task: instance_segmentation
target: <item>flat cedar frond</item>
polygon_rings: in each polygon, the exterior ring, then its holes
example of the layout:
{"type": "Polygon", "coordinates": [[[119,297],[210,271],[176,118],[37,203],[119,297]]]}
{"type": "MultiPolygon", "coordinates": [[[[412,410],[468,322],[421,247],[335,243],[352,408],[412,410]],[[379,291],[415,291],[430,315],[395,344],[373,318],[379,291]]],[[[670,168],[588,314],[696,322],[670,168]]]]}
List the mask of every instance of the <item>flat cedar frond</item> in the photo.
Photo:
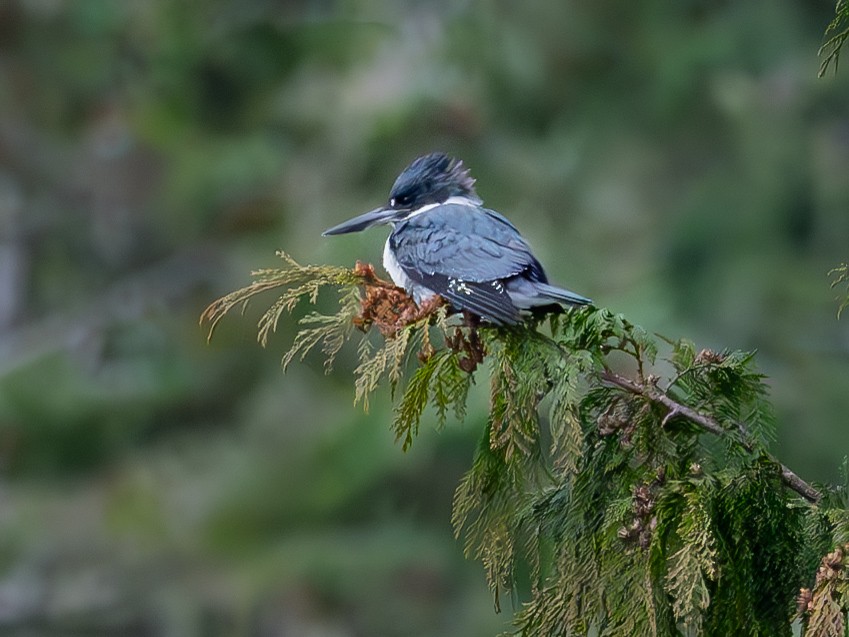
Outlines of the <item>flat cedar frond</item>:
{"type": "MultiPolygon", "coordinates": [[[[849,264],[844,263],[830,271],[828,275],[833,276],[833,280],[831,284],[832,289],[833,288],[845,283],[846,290],[846,294],[843,298],[839,298],[840,303],[838,309],[838,318],[840,318],[842,312],[849,304],[849,264]]],[[[846,7],[847,14],[849,14],[849,5],[845,5],[846,7]]],[[[847,35],[849,35],[849,27],[847,27],[847,35]]]]}
{"type": "MultiPolygon", "coordinates": [[[[749,446],[764,447],[775,438],[775,422],[773,409],[768,400],[768,388],[764,381],[765,377],[754,368],[754,352],[731,351],[715,352],[704,348],[697,353],[694,344],[683,340],[674,344],[671,360],[678,374],[669,382],[668,389],[685,402],[714,417],[729,433],[729,440],[741,435],[749,439],[749,446]]],[[[739,446],[735,447],[745,452],[747,448],[739,446]]]]}
{"type": "Polygon", "coordinates": [[[678,513],[677,537],[682,546],[668,558],[668,568],[665,584],[665,588],[673,600],[673,611],[677,620],[685,626],[698,633],[702,626],[702,615],[710,603],[710,594],[707,583],[716,579],[718,571],[717,562],[717,541],[713,531],[712,518],[709,508],[711,504],[711,492],[690,483],[682,484],[684,506],[678,513]]]}
{"type": "MultiPolygon", "coordinates": [[[[452,509],[452,523],[456,537],[459,538],[475,520],[481,509],[485,508],[489,501],[500,494],[511,490],[513,486],[510,481],[503,456],[493,452],[489,444],[489,435],[487,430],[482,438],[471,468],[462,478],[455,491],[452,509]]],[[[467,545],[467,552],[471,548],[467,545]]]]}
{"type": "Polygon", "coordinates": [[[515,548],[521,544],[518,532],[520,521],[518,515],[525,501],[524,486],[512,480],[503,455],[490,447],[488,434],[482,438],[472,467],[461,480],[455,491],[453,503],[452,522],[456,538],[465,536],[464,549],[466,556],[481,560],[496,608],[500,608],[500,590],[511,588],[516,559],[515,548]]]}
{"type": "Polygon", "coordinates": [[[637,637],[661,637],[672,634],[669,629],[660,631],[661,620],[655,600],[655,583],[649,572],[649,560],[645,554],[631,553],[617,560],[610,556],[602,557],[604,568],[602,575],[606,605],[611,609],[603,635],[625,635],[637,637]]]}
{"type": "Polygon", "coordinates": [[[474,377],[461,368],[460,355],[452,349],[442,349],[426,356],[409,380],[397,409],[393,427],[397,440],[402,440],[402,449],[407,450],[418,433],[420,423],[423,413],[429,402],[432,402],[436,410],[439,426],[443,426],[447,418],[447,410],[452,407],[457,420],[463,420],[465,413],[467,395],[474,377]]]}
{"type": "Polygon", "coordinates": [[[825,35],[830,36],[821,47],[818,53],[823,59],[818,74],[819,77],[823,77],[827,71],[829,65],[833,62],[836,73],[842,47],[849,36],[849,2],[846,0],[837,0],[835,11],[835,16],[826,29],[825,35]]]}
{"type": "MultiPolygon", "coordinates": [[[[515,460],[521,463],[540,454],[541,433],[538,406],[556,383],[562,383],[563,353],[546,340],[541,339],[528,328],[520,329],[500,330],[489,335],[487,342],[491,361],[491,408],[492,426],[490,432],[490,443],[493,449],[501,449],[508,464],[515,460]]],[[[569,391],[563,391],[559,397],[565,401],[569,391]]]]}
{"type": "Polygon", "coordinates": [[[417,435],[422,415],[430,399],[430,391],[432,379],[443,363],[453,355],[449,350],[443,350],[430,356],[414,373],[408,383],[396,412],[396,416],[393,426],[396,436],[396,440],[401,440],[403,449],[407,450],[412,443],[413,436],[417,435]]]}
{"type": "Polygon", "coordinates": [[[525,603],[516,616],[515,621],[517,628],[517,634],[525,636],[555,636],[565,634],[571,634],[567,630],[571,629],[573,634],[586,634],[586,627],[570,625],[568,619],[570,598],[567,588],[551,584],[538,592],[530,601],[525,603]]]}
{"type": "Polygon", "coordinates": [[[581,395],[578,390],[579,377],[568,367],[562,370],[552,391],[552,400],[549,415],[551,434],[551,452],[553,468],[558,471],[572,473],[578,470],[583,453],[583,444],[584,436],[580,418],[580,405],[581,395]]]}
{"type": "Polygon", "coordinates": [[[514,534],[508,523],[510,517],[506,515],[496,515],[482,518],[475,529],[480,538],[473,555],[475,559],[479,559],[484,567],[490,591],[493,597],[496,612],[500,611],[500,590],[511,590],[513,584],[514,556],[514,534]]]}
{"type": "Polygon", "coordinates": [[[706,609],[710,602],[710,596],[698,556],[698,547],[690,544],[686,544],[670,557],[670,566],[666,578],[666,590],[673,599],[673,611],[677,619],[685,626],[698,633],[701,629],[702,620],[701,613],[706,609]]]}
{"type": "Polygon", "coordinates": [[[839,546],[821,559],[813,589],[802,588],[797,599],[797,608],[804,621],[804,637],[845,637],[847,624],[847,602],[849,602],[849,558],[849,544],[839,546]]]}
{"type": "Polygon", "coordinates": [[[330,316],[312,312],[299,320],[300,328],[290,348],[281,359],[285,370],[295,358],[301,360],[320,343],[325,359],[325,369],[329,372],[337,354],[350,338],[355,326],[366,332],[373,324],[385,338],[383,346],[373,351],[365,338],[359,347],[360,363],[355,372],[355,403],[361,402],[368,409],[368,396],[386,376],[393,389],[401,381],[409,344],[417,339],[430,347],[429,324],[434,321],[445,330],[445,311],[439,298],[420,309],[404,291],[378,278],[371,266],[359,263],[352,269],[330,266],[301,265],[285,252],[276,252],[285,264],[280,268],[259,270],[252,273],[254,280],[250,285],[228,294],[209,305],[201,315],[201,323],[209,323],[209,340],[220,320],[233,308],[241,306],[242,312],[256,295],[273,290],[279,295],[260,318],[258,324],[258,341],[265,347],[271,333],[275,332],[282,316],[293,311],[303,300],[315,305],[322,288],[331,287],[338,293],[339,312],[330,316]]]}
{"type": "Polygon", "coordinates": [[[363,402],[364,409],[368,410],[369,404],[368,396],[377,388],[384,375],[388,376],[390,384],[394,387],[400,379],[404,362],[411,330],[404,328],[394,338],[386,339],[383,345],[375,351],[363,340],[364,346],[360,347],[359,356],[360,362],[354,373],[355,377],[355,403],[363,402]]]}
{"type": "Polygon", "coordinates": [[[213,302],[202,313],[200,321],[209,323],[208,339],[211,339],[217,325],[226,314],[235,307],[241,306],[243,311],[254,296],[270,290],[280,290],[281,294],[260,320],[258,338],[262,345],[266,344],[269,330],[274,330],[282,313],[291,312],[303,296],[307,295],[311,303],[315,303],[320,289],[325,286],[354,286],[363,283],[364,279],[353,270],[334,266],[302,266],[284,252],[278,251],[276,255],[284,261],[284,267],[258,270],[251,273],[254,280],[250,285],[230,293],[213,302]]]}
{"type": "Polygon", "coordinates": [[[292,346],[283,356],[282,365],[285,370],[294,358],[300,354],[299,359],[303,360],[310,350],[320,342],[324,342],[322,350],[326,357],[325,364],[325,369],[329,373],[336,355],[347,339],[352,327],[351,319],[353,315],[347,315],[343,313],[333,316],[327,316],[316,313],[310,313],[300,320],[300,325],[310,325],[315,326],[301,329],[295,339],[292,346]]]}
{"type": "Polygon", "coordinates": [[[493,420],[490,441],[491,446],[502,451],[508,464],[515,459],[518,463],[524,458],[535,454],[539,437],[539,427],[537,407],[542,396],[532,393],[539,384],[530,382],[524,382],[513,365],[514,361],[507,357],[503,357],[492,365],[491,400],[493,420]]]}
{"type": "MultiPolygon", "coordinates": [[[[404,451],[412,444],[429,407],[438,428],[452,416],[463,419],[471,386],[483,362],[489,370],[489,415],[471,467],[459,483],[453,499],[452,524],[467,556],[481,561],[496,607],[504,591],[516,592],[515,573],[530,573],[529,597],[514,618],[516,630],[527,637],[566,635],[630,636],[789,635],[793,597],[798,591],[800,615],[808,637],[844,637],[849,599],[849,567],[842,553],[849,550],[849,484],[842,491],[814,488],[770,455],[767,446],[776,428],[767,388],[750,352],[701,350],[688,340],[664,340],[667,366],[657,366],[658,339],[620,315],[602,308],[584,307],[502,328],[449,317],[449,309],[438,296],[418,306],[403,290],[378,278],[371,267],[302,266],[282,252],[283,267],[255,272],[253,283],[212,303],[202,315],[211,336],[222,316],[266,291],[277,294],[259,320],[258,340],[264,347],[284,316],[304,302],[315,306],[323,289],[337,293],[338,309],[332,313],[307,312],[297,323],[298,330],[282,361],[284,367],[319,348],[327,370],[355,332],[362,332],[354,374],[355,402],[368,409],[371,394],[386,383],[396,404],[392,428],[404,451]],[[840,548],[821,559],[828,546],[840,548]]],[[[849,265],[833,271],[836,285],[849,282],[849,265]]]]}

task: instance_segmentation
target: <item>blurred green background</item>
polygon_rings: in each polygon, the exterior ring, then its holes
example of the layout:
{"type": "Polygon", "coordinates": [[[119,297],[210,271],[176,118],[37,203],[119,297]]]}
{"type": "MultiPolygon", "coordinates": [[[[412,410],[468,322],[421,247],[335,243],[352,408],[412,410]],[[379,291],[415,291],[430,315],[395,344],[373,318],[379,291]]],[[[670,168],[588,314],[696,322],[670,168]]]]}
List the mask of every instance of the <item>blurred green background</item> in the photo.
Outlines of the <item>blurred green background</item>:
{"type": "Polygon", "coordinates": [[[511,613],[494,614],[480,565],[464,560],[449,523],[452,489],[470,462],[487,402],[482,378],[467,422],[424,432],[405,455],[391,437],[389,394],[378,395],[369,414],[352,407],[355,352],[348,348],[329,377],[315,356],[283,375],[278,362],[294,334],[289,320],[264,351],[254,341],[261,303],[226,319],[209,347],[196,321],[208,301],[248,282],[251,269],[276,266],[276,248],[306,263],[379,262],[386,231],[323,240],[322,229],[383,202],[397,173],[418,154],[441,149],[465,159],[487,204],[511,216],[535,248],[552,279],[660,334],[693,338],[700,347],[758,349],[761,368],[770,376],[779,420],[778,455],[807,479],[832,481],[849,446],[849,323],[839,321],[826,272],[849,256],[849,72],[817,79],[817,50],[834,9],[834,0],[720,0],[555,2],[318,0],[0,0],[0,634],[9,635],[487,636],[504,629],[511,613]]]}

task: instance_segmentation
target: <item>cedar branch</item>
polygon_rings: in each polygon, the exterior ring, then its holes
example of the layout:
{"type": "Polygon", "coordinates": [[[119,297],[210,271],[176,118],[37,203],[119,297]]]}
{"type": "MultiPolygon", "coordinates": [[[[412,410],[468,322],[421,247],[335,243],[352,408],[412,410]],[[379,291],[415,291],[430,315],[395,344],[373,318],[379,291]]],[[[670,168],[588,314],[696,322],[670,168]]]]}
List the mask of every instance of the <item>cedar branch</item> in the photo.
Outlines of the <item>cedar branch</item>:
{"type": "MultiPolygon", "coordinates": [[[[604,370],[600,376],[603,381],[621,388],[635,395],[641,396],[654,403],[664,406],[668,411],[665,422],[676,415],[683,417],[699,426],[706,431],[718,436],[726,436],[727,432],[716,420],[674,400],[651,383],[642,384],[617,374],[609,370],[604,370]]],[[[815,503],[821,499],[822,495],[818,490],[805,481],[789,468],[770,456],[780,467],[782,482],[789,488],[810,502],[815,503]]],[[[750,452],[754,451],[754,445],[744,437],[739,443],[743,448],[750,452]]],[[[746,432],[741,423],[741,431],[746,432]]]]}

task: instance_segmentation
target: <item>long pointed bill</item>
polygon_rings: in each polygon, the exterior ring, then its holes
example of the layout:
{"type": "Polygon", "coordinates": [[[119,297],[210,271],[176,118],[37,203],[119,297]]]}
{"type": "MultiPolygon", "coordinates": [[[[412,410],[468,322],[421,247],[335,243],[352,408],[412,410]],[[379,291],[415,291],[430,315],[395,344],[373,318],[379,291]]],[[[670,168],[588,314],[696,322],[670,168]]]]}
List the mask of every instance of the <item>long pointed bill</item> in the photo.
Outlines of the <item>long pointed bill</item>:
{"type": "Polygon", "coordinates": [[[397,210],[382,207],[362,214],[349,220],[325,230],[322,234],[322,236],[336,235],[362,231],[372,226],[390,222],[398,214],[397,210]]]}

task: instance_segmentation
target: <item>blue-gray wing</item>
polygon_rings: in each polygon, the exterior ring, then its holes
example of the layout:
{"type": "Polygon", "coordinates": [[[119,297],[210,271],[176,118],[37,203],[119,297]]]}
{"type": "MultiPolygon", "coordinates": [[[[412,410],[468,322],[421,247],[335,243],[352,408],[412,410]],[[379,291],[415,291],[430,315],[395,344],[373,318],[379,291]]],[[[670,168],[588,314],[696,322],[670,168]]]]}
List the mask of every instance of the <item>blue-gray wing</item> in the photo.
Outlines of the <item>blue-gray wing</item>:
{"type": "Polygon", "coordinates": [[[402,267],[432,274],[439,274],[469,282],[486,282],[505,279],[528,270],[532,278],[541,280],[545,278],[539,263],[531,253],[530,248],[513,225],[498,213],[477,207],[458,204],[444,204],[398,224],[390,239],[395,256],[402,267]]]}
{"type": "Polygon", "coordinates": [[[519,314],[501,281],[520,274],[537,281],[545,282],[545,276],[539,263],[532,255],[529,247],[512,224],[496,212],[460,204],[445,204],[397,224],[390,238],[390,246],[400,266],[411,279],[446,298],[459,309],[466,309],[500,325],[518,323],[519,314]]]}

